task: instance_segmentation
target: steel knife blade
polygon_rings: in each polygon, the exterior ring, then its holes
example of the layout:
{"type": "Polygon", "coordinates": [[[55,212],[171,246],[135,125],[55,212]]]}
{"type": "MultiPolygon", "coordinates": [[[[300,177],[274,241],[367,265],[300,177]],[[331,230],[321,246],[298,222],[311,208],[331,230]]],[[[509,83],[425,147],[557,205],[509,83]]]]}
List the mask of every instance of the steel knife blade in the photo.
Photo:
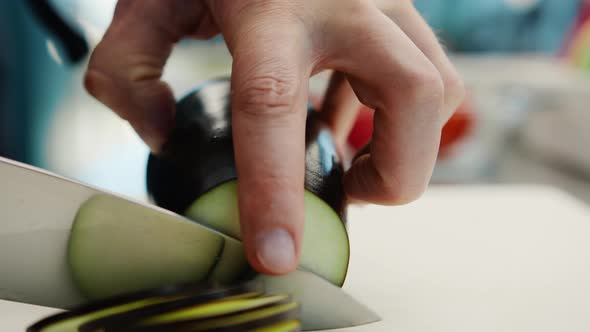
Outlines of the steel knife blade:
{"type": "MultiPolygon", "coordinates": [[[[35,167],[8,159],[0,157],[0,271],[0,299],[62,309],[67,309],[87,302],[84,297],[77,289],[70,275],[67,263],[67,245],[71,228],[78,210],[82,204],[95,195],[105,193],[122,199],[136,202],[165,214],[173,213],[154,205],[142,202],[69,179],[35,167]]],[[[381,320],[376,314],[347,294],[344,290],[305,270],[300,269],[286,276],[258,276],[269,292],[288,292],[301,304],[303,327],[305,331],[343,328],[367,324],[381,320]]]]}

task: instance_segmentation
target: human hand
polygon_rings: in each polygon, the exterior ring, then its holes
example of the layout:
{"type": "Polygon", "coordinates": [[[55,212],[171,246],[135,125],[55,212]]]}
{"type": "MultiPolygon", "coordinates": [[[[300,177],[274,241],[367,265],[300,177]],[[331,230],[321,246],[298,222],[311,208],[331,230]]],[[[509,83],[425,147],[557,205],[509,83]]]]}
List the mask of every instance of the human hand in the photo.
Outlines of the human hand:
{"type": "Polygon", "coordinates": [[[359,101],[375,110],[374,134],[371,144],[356,159],[344,177],[344,188],[350,199],[388,205],[403,204],[416,199],[423,193],[430,179],[436,158],[441,129],[464,97],[462,83],[433,33],[408,0],[135,0],[119,0],[112,22],[91,57],[85,79],[86,90],[129,123],[154,152],[158,152],[173,123],[175,101],[169,86],[161,80],[163,68],[176,41],[188,37],[207,39],[221,32],[233,57],[232,76],[232,117],[236,165],[239,175],[238,190],[241,227],[248,260],[260,273],[285,274],[296,268],[300,256],[304,206],[303,202],[305,126],[309,78],[322,70],[335,70],[322,110],[338,137],[343,137],[353,122],[359,101]]]}

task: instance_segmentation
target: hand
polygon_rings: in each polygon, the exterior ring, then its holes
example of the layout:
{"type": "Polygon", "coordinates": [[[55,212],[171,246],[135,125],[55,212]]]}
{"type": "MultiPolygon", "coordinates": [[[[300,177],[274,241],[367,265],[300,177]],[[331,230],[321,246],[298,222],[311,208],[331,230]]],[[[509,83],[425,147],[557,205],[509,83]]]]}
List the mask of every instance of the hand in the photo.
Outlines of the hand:
{"type": "Polygon", "coordinates": [[[222,32],[233,58],[232,77],[233,130],[239,179],[238,188],[241,226],[248,259],[260,273],[285,274],[296,268],[300,251],[303,221],[304,138],[309,78],[320,71],[330,69],[336,72],[327,93],[323,108],[327,119],[339,137],[345,136],[355,117],[359,101],[375,110],[374,136],[370,145],[355,161],[344,179],[345,193],[354,200],[390,205],[407,203],[420,197],[429,182],[437,154],[442,127],[463,99],[462,83],[431,30],[408,0],[375,1],[365,0],[121,0],[117,5],[113,21],[91,57],[85,81],[86,88],[94,96],[131,124],[153,151],[157,153],[173,123],[175,100],[169,87],[160,80],[164,65],[175,43],[183,37],[208,38],[222,32]]]}

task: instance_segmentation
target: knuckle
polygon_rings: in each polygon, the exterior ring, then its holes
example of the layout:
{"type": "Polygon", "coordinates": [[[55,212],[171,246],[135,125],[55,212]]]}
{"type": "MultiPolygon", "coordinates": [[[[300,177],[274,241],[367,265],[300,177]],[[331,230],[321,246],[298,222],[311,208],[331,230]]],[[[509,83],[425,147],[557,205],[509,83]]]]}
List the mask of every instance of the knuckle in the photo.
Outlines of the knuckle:
{"type": "Polygon", "coordinates": [[[339,22],[345,26],[353,29],[361,35],[365,37],[369,37],[375,33],[372,27],[375,20],[376,15],[379,11],[375,5],[369,1],[361,0],[355,0],[351,1],[346,1],[345,7],[340,10],[349,14],[340,16],[343,20],[339,22]]]}
{"type": "Polygon", "coordinates": [[[178,1],[166,2],[159,0],[151,0],[148,2],[143,2],[149,3],[151,8],[150,12],[153,13],[150,17],[155,27],[168,34],[172,39],[177,40],[188,34],[198,30],[209,13],[204,4],[200,1],[178,1]]]}
{"type": "Polygon", "coordinates": [[[101,93],[99,93],[105,89],[108,89],[108,85],[102,84],[104,80],[104,75],[101,70],[92,60],[88,66],[87,70],[84,76],[83,82],[85,90],[92,96],[99,99],[101,98],[101,93]]]}
{"type": "Polygon", "coordinates": [[[104,90],[109,91],[113,89],[113,75],[109,75],[109,64],[108,58],[107,54],[103,51],[104,47],[104,40],[95,49],[91,55],[86,70],[83,83],[86,91],[94,97],[100,99],[104,98],[104,90]]]}
{"type": "Polygon", "coordinates": [[[119,0],[116,5],[114,9],[113,16],[114,19],[118,19],[130,12],[130,11],[134,10],[132,9],[133,5],[137,3],[137,0],[119,0]]]}
{"type": "Polygon", "coordinates": [[[83,78],[83,85],[88,94],[106,106],[112,109],[114,113],[124,120],[129,121],[134,121],[133,112],[129,112],[127,107],[124,106],[126,102],[120,99],[120,91],[124,89],[118,82],[108,75],[99,67],[93,65],[89,66],[83,78]]]}
{"type": "Polygon", "coordinates": [[[466,90],[464,82],[458,74],[454,73],[443,78],[444,82],[445,96],[445,102],[448,108],[454,111],[463,101],[466,94],[466,90]]]}
{"type": "Polygon", "coordinates": [[[360,16],[365,16],[370,14],[371,10],[375,8],[374,4],[369,1],[361,0],[351,0],[353,1],[348,1],[348,8],[350,12],[360,14],[360,16]]]}
{"type": "Polygon", "coordinates": [[[347,1],[342,1],[338,11],[343,15],[327,15],[319,19],[328,20],[321,25],[328,28],[330,32],[336,33],[344,31],[353,31],[364,38],[369,37],[375,32],[370,28],[375,18],[375,14],[378,10],[374,4],[369,1],[363,0],[351,0],[347,1]]]}
{"type": "Polygon", "coordinates": [[[407,92],[410,98],[419,103],[434,104],[442,104],[444,97],[444,83],[442,77],[433,65],[425,67],[428,69],[418,69],[410,73],[407,83],[407,92]]]}
{"type": "Polygon", "coordinates": [[[126,65],[127,69],[125,79],[131,82],[140,82],[158,80],[162,76],[163,72],[165,58],[148,54],[130,54],[126,65]]]}
{"type": "Polygon", "coordinates": [[[406,0],[401,1],[381,0],[374,0],[375,5],[387,16],[392,19],[397,16],[401,12],[408,9],[409,5],[414,5],[410,1],[406,0]]]}
{"type": "Polygon", "coordinates": [[[84,76],[83,84],[85,89],[91,96],[96,97],[97,93],[96,81],[97,81],[96,73],[93,71],[87,71],[84,76]]]}
{"type": "Polygon", "coordinates": [[[427,185],[423,184],[409,183],[405,183],[398,181],[390,181],[384,186],[383,195],[383,200],[389,205],[401,205],[410,203],[419,199],[424,193],[426,191],[427,185]]]}
{"type": "Polygon", "coordinates": [[[258,0],[248,0],[244,1],[224,0],[223,1],[215,0],[210,2],[209,7],[214,14],[220,19],[221,25],[233,25],[233,22],[236,22],[253,17],[257,17],[261,18],[268,17],[273,17],[272,21],[278,21],[289,20],[301,12],[301,6],[299,1],[280,1],[258,0]]]}
{"type": "Polygon", "coordinates": [[[376,167],[376,169],[380,182],[381,199],[388,205],[401,205],[410,203],[420,198],[425,192],[430,181],[430,172],[425,170],[421,172],[416,172],[416,168],[409,169],[405,168],[397,169],[380,167],[376,167]]]}
{"type": "Polygon", "coordinates": [[[296,111],[293,108],[297,94],[297,87],[296,80],[288,75],[287,76],[275,74],[259,76],[251,78],[244,82],[238,92],[239,107],[240,111],[254,115],[279,115],[296,111]]]}

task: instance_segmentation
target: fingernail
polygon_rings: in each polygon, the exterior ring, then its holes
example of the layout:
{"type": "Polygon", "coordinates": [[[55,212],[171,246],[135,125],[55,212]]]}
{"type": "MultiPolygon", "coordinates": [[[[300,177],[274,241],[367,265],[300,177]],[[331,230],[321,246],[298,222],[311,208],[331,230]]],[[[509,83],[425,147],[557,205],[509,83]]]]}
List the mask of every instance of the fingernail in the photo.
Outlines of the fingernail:
{"type": "Polygon", "coordinates": [[[257,239],[257,256],[262,265],[267,269],[275,273],[285,273],[289,271],[295,263],[296,258],[294,241],[290,234],[285,229],[270,229],[259,235],[257,239]]]}

